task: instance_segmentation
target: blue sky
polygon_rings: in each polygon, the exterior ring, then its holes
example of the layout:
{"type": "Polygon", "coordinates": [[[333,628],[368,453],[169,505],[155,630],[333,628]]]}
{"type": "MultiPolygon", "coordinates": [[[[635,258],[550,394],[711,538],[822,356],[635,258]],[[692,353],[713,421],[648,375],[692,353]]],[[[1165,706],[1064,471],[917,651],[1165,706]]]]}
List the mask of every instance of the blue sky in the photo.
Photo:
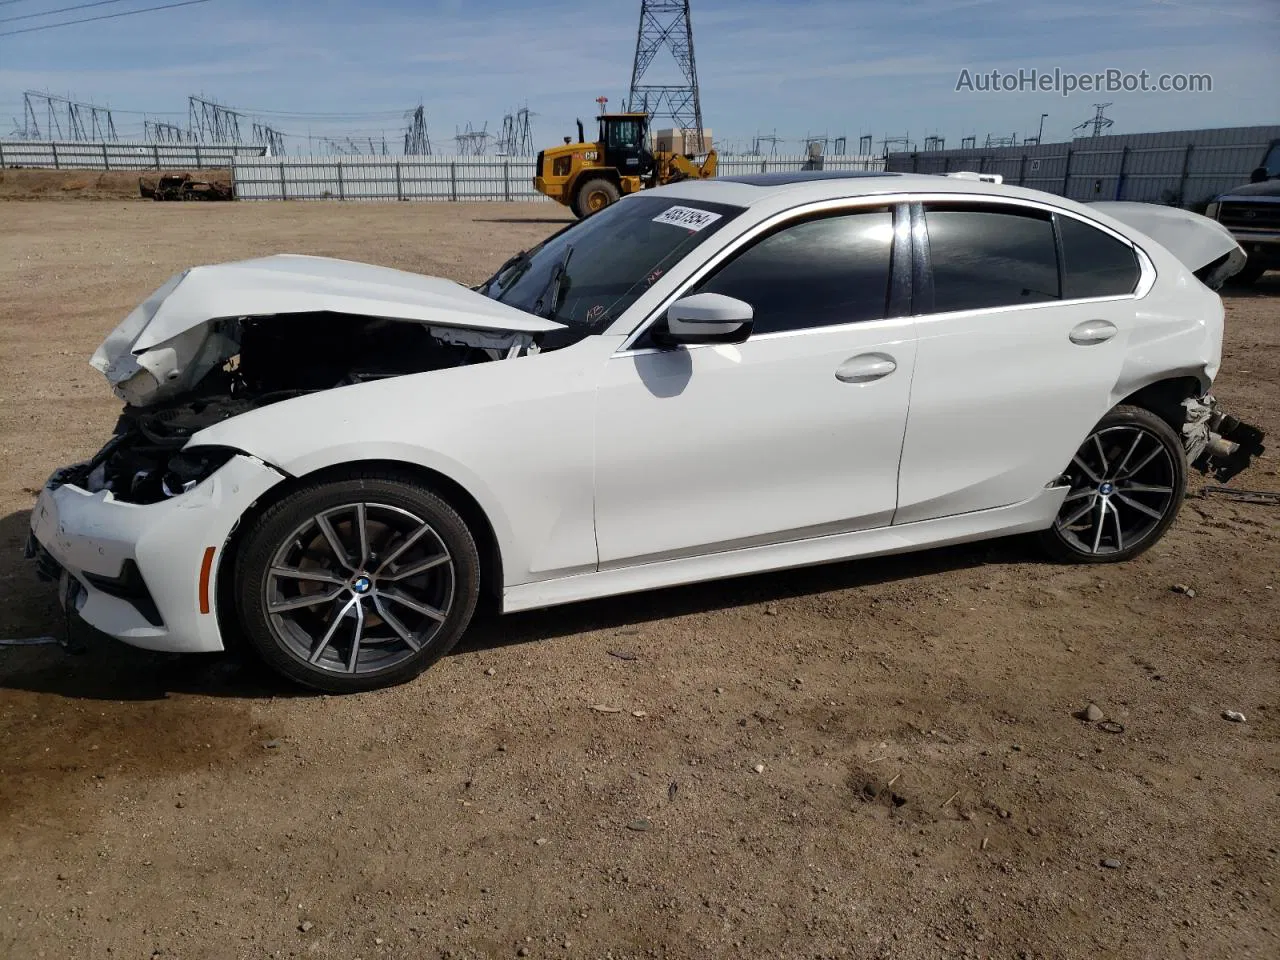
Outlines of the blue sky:
{"type": "MultiPolygon", "coordinates": [[[[792,154],[806,134],[858,135],[923,137],[940,133],[954,146],[967,134],[1031,135],[1045,112],[1045,140],[1066,138],[1099,100],[1110,100],[1115,133],[1280,122],[1280,0],[692,0],[704,119],[719,141],[747,143],[755,133],[776,131],[792,154]],[[1074,70],[1212,74],[1214,92],[1193,94],[990,93],[954,91],[960,71],[1074,70]]],[[[0,38],[0,136],[9,134],[26,88],[42,89],[186,124],[186,96],[194,92],[247,111],[291,135],[291,152],[310,134],[385,134],[399,140],[404,111],[423,101],[437,154],[466,122],[496,130],[504,113],[528,103],[538,144],[553,143],[594,112],[598,94],[620,107],[629,80],[640,0],[362,0],[213,0],[196,6],[0,38]]],[[[165,0],[120,0],[98,7],[43,19],[0,22],[0,32],[75,17],[152,6],[165,0]]],[[[9,0],[0,3],[0,20],[72,5],[87,0],[9,0]]],[[[143,114],[116,114],[120,132],[141,131],[143,114]]]]}

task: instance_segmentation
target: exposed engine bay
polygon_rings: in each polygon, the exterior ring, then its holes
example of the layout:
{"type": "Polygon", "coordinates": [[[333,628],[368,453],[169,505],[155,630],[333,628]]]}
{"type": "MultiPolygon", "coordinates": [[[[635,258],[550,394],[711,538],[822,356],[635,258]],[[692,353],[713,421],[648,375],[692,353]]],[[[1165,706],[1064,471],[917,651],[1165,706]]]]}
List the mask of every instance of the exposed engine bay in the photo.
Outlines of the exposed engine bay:
{"type": "Polygon", "coordinates": [[[370,381],[532,354],[540,351],[533,334],[457,328],[332,313],[308,313],[222,320],[210,333],[220,340],[238,343],[238,351],[204,375],[192,390],[147,406],[125,405],[109,441],[91,461],[64,469],[54,482],[71,482],[92,492],[108,490],[120,501],[151,504],[183,492],[224,464],[235,451],[208,449],[186,454],[180,452],[194,434],[214,424],[267,405],[306,394],[370,381]]]}

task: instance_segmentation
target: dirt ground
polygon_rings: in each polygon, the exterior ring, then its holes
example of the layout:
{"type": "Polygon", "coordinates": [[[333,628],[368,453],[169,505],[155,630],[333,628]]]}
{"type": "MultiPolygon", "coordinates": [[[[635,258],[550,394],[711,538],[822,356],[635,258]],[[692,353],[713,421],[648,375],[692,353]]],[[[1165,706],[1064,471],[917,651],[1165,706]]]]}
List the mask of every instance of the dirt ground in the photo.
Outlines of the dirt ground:
{"type": "MultiPolygon", "coordinates": [[[[159,175],[158,171],[61,171],[37,169],[0,169],[0,200],[8,201],[19,200],[67,200],[142,199],[139,189],[139,178],[145,179],[154,185],[159,175]]],[[[195,179],[230,185],[230,172],[225,169],[203,171],[197,170],[167,169],[161,172],[178,174],[189,173],[195,179]]]]}
{"type": "MultiPolygon", "coordinates": [[[[1023,541],[996,542],[671,590],[491,620],[414,684],[351,698],[299,695],[255,667],[226,657],[176,658],[102,645],[74,659],[51,647],[0,649],[0,956],[19,958],[739,957],[1264,958],[1280,952],[1280,508],[1192,496],[1168,537],[1136,562],[1098,568],[1049,566],[1023,541]],[[1124,729],[1114,734],[1072,715],[1091,700],[1124,729]]],[[[196,263],[289,251],[362,259],[474,281],[561,222],[556,206],[60,203],[0,204],[0,638],[44,635],[61,629],[53,593],[19,556],[34,495],[53,467],[92,455],[110,431],[119,406],[86,359],[110,328],[174,271],[196,263]]],[[[1280,491],[1280,277],[1273,272],[1252,293],[1229,295],[1226,357],[1217,395],[1277,439],[1271,452],[1232,485],[1280,491]]]]}

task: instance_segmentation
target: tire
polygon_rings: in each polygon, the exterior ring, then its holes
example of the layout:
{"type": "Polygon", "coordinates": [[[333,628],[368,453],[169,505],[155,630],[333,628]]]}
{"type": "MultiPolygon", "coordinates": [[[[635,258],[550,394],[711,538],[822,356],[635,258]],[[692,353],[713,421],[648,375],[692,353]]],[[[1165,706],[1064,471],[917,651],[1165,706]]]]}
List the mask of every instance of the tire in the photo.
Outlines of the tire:
{"type": "Polygon", "coordinates": [[[577,192],[574,203],[574,210],[580,219],[584,219],[617,201],[621,197],[618,187],[609,180],[602,178],[592,178],[584,183],[577,192]]]}
{"type": "Polygon", "coordinates": [[[1039,536],[1044,549],[1057,561],[1076,563],[1108,563],[1129,560],[1153,546],[1175,520],[1185,495],[1187,479],[1186,456],[1179,436],[1166,421],[1145,408],[1124,405],[1114,408],[1094,427],[1064,472],[1071,488],[1052,526],[1039,536]]]}
{"type": "Polygon", "coordinates": [[[302,487],[267,509],[248,529],[234,565],[236,612],[248,643],[271,668],[299,684],[333,694],[365,691],[403,683],[420,674],[454,646],[472,620],[480,591],[480,562],[475,540],[457,511],[438,495],[392,472],[365,470],[302,487]]]}
{"type": "Polygon", "coordinates": [[[1266,266],[1261,263],[1250,263],[1246,261],[1244,268],[1236,274],[1226,280],[1226,286],[1252,286],[1266,271],[1266,266]]]}

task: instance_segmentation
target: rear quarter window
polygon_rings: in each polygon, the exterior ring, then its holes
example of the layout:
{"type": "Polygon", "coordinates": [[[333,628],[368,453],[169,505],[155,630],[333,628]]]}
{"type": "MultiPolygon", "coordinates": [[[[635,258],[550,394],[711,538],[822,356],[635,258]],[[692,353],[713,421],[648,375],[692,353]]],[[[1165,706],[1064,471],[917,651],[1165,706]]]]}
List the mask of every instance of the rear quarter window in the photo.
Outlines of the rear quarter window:
{"type": "Polygon", "coordinates": [[[1141,272],[1135,251],[1130,245],[1090,225],[1071,217],[1058,215],[1057,220],[1063,259],[1063,299],[1080,299],[1133,294],[1138,284],[1141,272]]]}

